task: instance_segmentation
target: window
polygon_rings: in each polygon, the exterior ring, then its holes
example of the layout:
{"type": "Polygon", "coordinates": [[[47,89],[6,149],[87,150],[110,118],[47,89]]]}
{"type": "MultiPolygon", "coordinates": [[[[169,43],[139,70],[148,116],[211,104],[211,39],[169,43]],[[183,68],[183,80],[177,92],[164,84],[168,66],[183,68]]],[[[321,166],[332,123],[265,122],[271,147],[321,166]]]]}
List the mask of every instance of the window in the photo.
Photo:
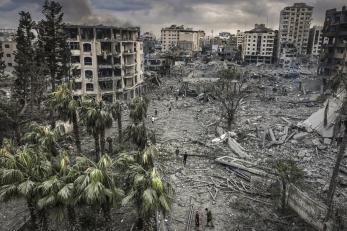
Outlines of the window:
{"type": "Polygon", "coordinates": [[[80,56],[71,56],[71,63],[75,64],[79,64],[80,62],[80,56]]]}
{"type": "Polygon", "coordinates": [[[11,54],[6,54],[7,57],[11,57],[11,54]]]}
{"type": "Polygon", "coordinates": [[[91,52],[91,44],[89,43],[84,43],[83,46],[83,51],[86,52],[91,52]]]}
{"type": "Polygon", "coordinates": [[[70,42],[69,46],[70,44],[70,49],[73,50],[79,50],[80,49],[79,44],[78,42],[70,42]]]}
{"type": "Polygon", "coordinates": [[[82,83],[80,82],[75,82],[74,85],[74,90],[81,90],[82,88],[82,83]]]}
{"type": "Polygon", "coordinates": [[[85,57],[84,60],[84,64],[87,65],[92,65],[92,58],[90,57],[85,57]]]}
{"type": "Polygon", "coordinates": [[[86,70],[85,73],[85,78],[91,80],[93,77],[93,71],[91,70],[86,70]]]}
{"type": "Polygon", "coordinates": [[[72,76],[75,78],[80,78],[81,76],[81,69],[72,69],[72,76]]]}
{"type": "Polygon", "coordinates": [[[86,86],[86,91],[93,91],[94,89],[93,84],[91,83],[87,83],[86,86]]]}

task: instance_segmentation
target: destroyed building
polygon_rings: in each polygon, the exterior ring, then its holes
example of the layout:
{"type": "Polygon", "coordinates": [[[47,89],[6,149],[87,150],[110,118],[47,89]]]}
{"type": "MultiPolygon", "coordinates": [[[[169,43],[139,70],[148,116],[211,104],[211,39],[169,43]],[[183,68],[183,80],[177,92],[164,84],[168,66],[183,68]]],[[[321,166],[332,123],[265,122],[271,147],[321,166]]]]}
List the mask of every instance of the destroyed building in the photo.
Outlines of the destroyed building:
{"type": "Polygon", "coordinates": [[[9,72],[13,72],[14,71],[15,61],[15,57],[16,45],[15,36],[16,32],[15,29],[0,29],[0,60],[4,61],[5,67],[5,71],[9,72]]]}
{"type": "Polygon", "coordinates": [[[76,84],[75,89],[75,94],[80,96],[82,95],[101,96],[103,100],[111,102],[118,100],[128,100],[140,94],[142,90],[143,76],[143,44],[138,40],[140,31],[138,27],[132,27],[124,28],[104,26],[67,25],[65,29],[67,34],[72,56],[71,60],[76,84]]]}
{"type": "Polygon", "coordinates": [[[296,3],[292,6],[285,7],[280,13],[279,32],[278,55],[277,53],[278,60],[280,64],[287,62],[291,62],[290,59],[296,58],[297,55],[302,56],[307,54],[308,44],[310,25],[312,19],[313,7],[309,6],[304,3],[296,3]],[[292,53],[295,51],[297,53],[292,53]]]}
{"type": "Polygon", "coordinates": [[[310,30],[309,36],[308,47],[308,54],[309,54],[313,57],[318,57],[320,54],[323,41],[322,27],[320,26],[313,26],[310,30]]]}
{"type": "Polygon", "coordinates": [[[244,32],[245,34],[243,45],[242,56],[245,63],[252,64],[270,64],[274,62],[274,58],[276,41],[276,31],[272,30],[273,29],[266,28],[264,24],[255,24],[255,28],[249,31],[244,32]]]}
{"type": "Polygon", "coordinates": [[[347,67],[346,69],[347,61],[347,10],[345,5],[340,12],[335,9],[331,9],[326,11],[326,15],[323,30],[323,36],[327,38],[327,42],[323,44],[323,50],[321,56],[319,72],[322,76],[329,76],[333,77],[339,73],[347,73],[347,67]]]}
{"type": "Polygon", "coordinates": [[[202,48],[201,39],[205,36],[205,32],[200,30],[194,30],[191,28],[186,28],[185,29],[183,25],[180,26],[172,25],[169,27],[163,28],[161,29],[161,33],[162,51],[168,51],[174,47],[178,47],[183,50],[189,50],[193,52],[201,52],[202,48]]]}

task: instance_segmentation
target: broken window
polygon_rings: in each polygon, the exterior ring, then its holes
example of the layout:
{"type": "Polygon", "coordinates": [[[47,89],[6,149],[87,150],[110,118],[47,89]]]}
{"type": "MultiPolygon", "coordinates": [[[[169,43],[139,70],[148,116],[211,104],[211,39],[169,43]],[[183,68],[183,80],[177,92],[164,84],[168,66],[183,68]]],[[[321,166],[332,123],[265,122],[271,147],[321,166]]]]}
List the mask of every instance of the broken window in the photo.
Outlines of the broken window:
{"type": "Polygon", "coordinates": [[[84,64],[87,65],[92,65],[92,58],[90,57],[85,57],[84,60],[84,64]]]}
{"type": "Polygon", "coordinates": [[[70,42],[69,45],[70,49],[73,50],[79,50],[80,49],[79,42],[70,42]]]}
{"type": "Polygon", "coordinates": [[[111,38],[111,31],[110,29],[102,28],[96,28],[96,39],[110,40],[111,38]]]}
{"type": "Polygon", "coordinates": [[[85,78],[89,80],[93,79],[93,71],[91,70],[86,70],[85,73],[85,78]]]}
{"type": "Polygon", "coordinates": [[[112,94],[106,94],[102,95],[102,100],[106,102],[111,103],[113,102],[113,98],[112,94]]]}
{"type": "Polygon", "coordinates": [[[75,78],[80,78],[81,76],[81,69],[72,69],[72,77],[75,78]]]}
{"type": "Polygon", "coordinates": [[[112,65],[112,56],[107,56],[107,55],[105,56],[97,56],[97,61],[98,65],[112,65]]]}
{"type": "Polygon", "coordinates": [[[104,52],[110,53],[112,50],[111,46],[111,42],[101,42],[101,51],[104,52]]]}
{"type": "Polygon", "coordinates": [[[122,80],[117,80],[116,87],[118,89],[122,89],[122,80]]]}
{"type": "Polygon", "coordinates": [[[76,82],[73,84],[74,90],[81,90],[82,88],[82,83],[80,82],[76,82]]]}
{"type": "Polygon", "coordinates": [[[114,75],[117,76],[121,76],[121,69],[117,68],[115,68],[114,71],[114,75]]]}
{"type": "Polygon", "coordinates": [[[64,29],[65,33],[66,34],[68,39],[77,39],[78,32],[78,28],[66,28],[64,29]]]}
{"type": "Polygon", "coordinates": [[[92,83],[87,83],[86,86],[86,91],[94,91],[94,88],[92,83]]]}
{"type": "Polygon", "coordinates": [[[79,64],[80,62],[80,56],[71,56],[71,63],[74,64],[79,64]]]}
{"type": "Polygon", "coordinates": [[[121,64],[121,57],[120,56],[118,57],[114,57],[114,64],[116,65],[117,64],[121,64]]]}
{"type": "Polygon", "coordinates": [[[93,28],[81,28],[81,38],[84,40],[90,40],[94,39],[94,33],[93,28]]]}
{"type": "Polygon", "coordinates": [[[99,81],[99,86],[101,90],[113,90],[113,81],[111,80],[109,81],[99,81]]]}
{"type": "Polygon", "coordinates": [[[100,68],[98,74],[99,78],[112,77],[112,68],[102,68],[101,70],[100,68]]]}
{"type": "Polygon", "coordinates": [[[91,52],[91,44],[89,43],[84,43],[83,46],[83,51],[86,52],[91,52]]]}

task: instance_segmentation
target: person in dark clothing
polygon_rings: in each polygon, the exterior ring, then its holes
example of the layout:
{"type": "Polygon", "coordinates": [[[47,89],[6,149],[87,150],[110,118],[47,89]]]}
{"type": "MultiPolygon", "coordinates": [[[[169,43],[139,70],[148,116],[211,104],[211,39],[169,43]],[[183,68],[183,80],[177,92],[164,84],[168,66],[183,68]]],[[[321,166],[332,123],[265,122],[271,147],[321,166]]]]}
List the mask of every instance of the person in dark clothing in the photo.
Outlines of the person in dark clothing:
{"type": "Polygon", "coordinates": [[[176,96],[176,101],[178,101],[178,96],[176,96]]]}
{"type": "Polygon", "coordinates": [[[155,116],[157,116],[158,112],[156,108],[155,111],[155,116]]]}
{"type": "Polygon", "coordinates": [[[185,152],[183,156],[183,161],[184,167],[186,165],[186,161],[188,156],[189,155],[185,152]]]}
{"type": "Polygon", "coordinates": [[[177,158],[179,155],[179,150],[177,146],[175,152],[177,158]]]}
{"type": "Polygon", "coordinates": [[[210,223],[212,227],[214,227],[212,219],[212,213],[207,207],[205,210],[207,213],[207,222],[206,226],[210,226],[210,223]]]}
{"type": "Polygon", "coordinates": [[[171,111],[171,107],[169,107],[169,113],[171,111]]]}
{"type": "Polygon", "coordinates": [[[198,227],[200,226],[200,221],[199,210],[196,210],[195,215],[195,226],[198,227]]]}

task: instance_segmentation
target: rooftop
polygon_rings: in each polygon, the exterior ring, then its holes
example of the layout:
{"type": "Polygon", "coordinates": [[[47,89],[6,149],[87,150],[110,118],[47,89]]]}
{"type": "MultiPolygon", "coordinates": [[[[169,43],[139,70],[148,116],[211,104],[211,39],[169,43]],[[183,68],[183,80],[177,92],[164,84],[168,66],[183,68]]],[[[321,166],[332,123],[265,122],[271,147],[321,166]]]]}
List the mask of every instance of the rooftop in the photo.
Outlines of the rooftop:
{"type": "Polygon", "coordinates": [[[265,24],[255,24],[255,28],[251,30],[247,31],[244,32],[246,33],[262,33],[273,32],[273,30],[265,27],[265,24]]]}

